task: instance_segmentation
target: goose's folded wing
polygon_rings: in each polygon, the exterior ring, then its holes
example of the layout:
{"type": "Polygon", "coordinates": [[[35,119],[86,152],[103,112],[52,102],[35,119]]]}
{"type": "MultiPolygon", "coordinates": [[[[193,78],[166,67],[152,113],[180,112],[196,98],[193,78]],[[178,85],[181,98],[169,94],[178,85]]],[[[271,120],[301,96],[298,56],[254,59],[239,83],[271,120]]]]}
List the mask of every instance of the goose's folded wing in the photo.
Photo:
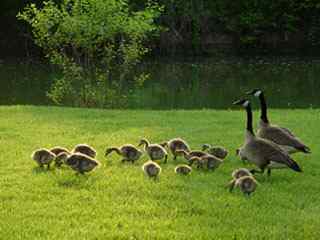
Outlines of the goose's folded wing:
{"type": "Polygon", "coordinates": [[[274,162],[284,164],[288,166],[290,168],[296,171],[300,172],[302,171],[297,163],[286,153],[277,145],[270,141],[263,139],[257,139],[257,141],[256,141],[259,146],[261,150],[261,157],[262,157],[270,163],[270,162],[274,162]]]}
{"type": "Polygon", "coordinates": [[[280,127],[279,127],[281,130],[285,132],[289,135],[293,137],[295,137],[295,136],[288,128],[280,127]]]}
{"type": "Polygon", "coordinates": [[[297,149],[303,149],[306,147],[299,139],[294,136],[289,134],[286,130],[283,130],[282,128],[275,126],[271,126],[273,127],[268,127],[268,129],[264,131],[261,137],[271,140],[276,143],[280,145],[290,146],[297,149]]]}

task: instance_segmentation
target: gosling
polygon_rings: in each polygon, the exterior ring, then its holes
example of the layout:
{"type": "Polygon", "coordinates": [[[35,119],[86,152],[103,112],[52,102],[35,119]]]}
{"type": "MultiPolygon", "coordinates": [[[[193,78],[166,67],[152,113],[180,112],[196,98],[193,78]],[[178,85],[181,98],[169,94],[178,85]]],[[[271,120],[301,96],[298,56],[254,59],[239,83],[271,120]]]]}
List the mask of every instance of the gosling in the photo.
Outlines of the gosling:
{"type": "Polygon", "coordinates": [[[100,166],[100,165],[99,161],[96,160],[85,154],[79,153],[72,153],[65,161],[66,165],[70,166],[72,169],[78,173],[83,174],[86,172],[89,172],[100,166]]]}
{"type": "Polygon", "coordinates": [[[152,161],[157,160],[163,159],[164,157],[164,163],[167,163],[167,160],[168,154],[165,148],[159,144],[150,144],[150,142],[146,139],[141,139],[139,146],[144,145],[145,150],[149,156],[152,161]]]}
{"type": "Polygon", "coordinates": [[[198,161],[198,158],[193,158],[195,157],[199,157],[199,158],[203,156],[208,155],[208,154],[202,151],[192,151],[188,152],[184,150],[179,150],[175,151],[179,154],[182,154],[187,161],[188,161],[188,165],[190,166],[192,165],[194,161],[198,161]]]}
{"type": "Polygon", "coordinates": [[[223,161],[220,159],[212,155],[207,154],[205,155],[200,157],[196,156],[191,157],[189,160],[191,164],[196,163],[197,169],[203,169],[212,170],[212,171],[218,168],[223,161]]]}
{"type": "Polygon", "coordinates": [[[223,163],[223,160],[222,160],[217,157],[213,155],[208,154],[201,157],[200,164],[201,162],[201,168],[206,168],[208,170],[214,171],[216,169],[223,163]]]}
{"type": "Polygon", "coordinates": [[[72,151],[72,153],[81,153],[86,155],[92,158],[95,158],[97,154],[96,150],[92,147],[87,144],[80,144],[76,145],[72,151]]]}
{"type": "Polygon", "coordinates": [[[238,168],[240,169],[235,169],[232,173],[232,177],[233,179],[237,179],[244,176],[252,176],[252,174],[248,169],[244,168],[238,168]]]}
{"type": "Polygon", "coordinates": [[[55,166],[59,168],[63,165],[61,164],[65,164],[67,159],[68,158],[70,154],[65,152],[62,152],[60,153],[56,156],[54,162],[55,160],[55,166]]]}
{"type": "Polygon", "coordinates": [[[38,165],[42,168],[45,166],[43,165],[47,165],[47,169],[50,169],[50,165],[53,160],[54,160],[55,156],[56,155],[49,150],[44,148],[42,148],[37,150],[32,153],[31,158],[38,163],[38,165]]]}
{"type": "Polygon", "coordinates": [[[189,152],[190,150],[190,148],[186,141],[180,138],[175,138],[168,141],[169,142],[164,142],[159,145],[165,147],[166,145],[171,152],[174,157],[173,160],[177,160],[176,159],[179,155],[179,153],[177,153],[177,150],[186,150],[184,151],[189,152]]]}
{"type": "Polygon", "coordinates": [[[142,169],[147,176],[154,179],[157,179],[161,172],[161,167],[155,162],[151,160],[143,164],[142,169]]]}
{"type": "Polygon", "coordinates": [[[217,157],[220,159],[225,159],[227,157],[228,153],[227,149],[223,148],[225,147],[217,146],[212,146],[209,144],[204,144],[202,147],[202,151],[207,151],[208,153],[217,157]]]}
{"type": "Polygon", "coordinates": [[[56,156],[61,153],[64,152],[69,154],[71,152],[66,148],[58,146],[56,146],[50,149],[50,151],[56,155],[56,156]]]}
{"type": "Polygon", "coordinates": [[[177,174],[184,175],[188,175],[192,172],[192,168],[190,166],[183,164],[176,166],[175,169],[175,173],[177,174]]]}
{"type": "Polygon", "coordinates": [[[50,151],[56,155],[55,160],[54,158],[55,164],[55,166],[59,168],[61,167],[61,166],[64,162],[66,158],[70,153],[71,152],[67,149],[63,147],[57,146],[50,149],[50,151]]]}
{"type": "Polygon", "coordinates": [[[108,156],[111,152],[115,151],[117,154],[122,156],[123,157],[122,162],[128,161],[133,163],[132,164],[140,158],[143,152],[131,144],[126,144],[122,146],[118,148],[114,147],[108,148],[106,150],[105,156],[108,156]]]}
{"type": "Polygon", "coordinates": [[[237,179],[234,179],[230,184],[230,192],[232,192],[234,188],[234,187],[238,187],[241,191],[243,193],[247,196],[248,196],[256,190],[258,184],[254,177],[252,176],[243,176],[237,179]]]}

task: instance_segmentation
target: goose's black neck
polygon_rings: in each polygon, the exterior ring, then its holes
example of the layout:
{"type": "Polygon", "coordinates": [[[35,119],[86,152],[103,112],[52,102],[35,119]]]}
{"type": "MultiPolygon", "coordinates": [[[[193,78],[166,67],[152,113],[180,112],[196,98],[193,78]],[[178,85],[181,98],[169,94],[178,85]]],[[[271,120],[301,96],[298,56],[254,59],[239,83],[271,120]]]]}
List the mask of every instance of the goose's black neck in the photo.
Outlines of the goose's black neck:
{"type": "Polygon", "coordinates": [[[267,106],[265,98],[263,93],[261,93],[259,97],[261,109],[261,117],[260,115],[261,120],[265,123],[269,123],[267,115],[267,106]]]}
{"type": "Polygon", "coordinates": [[[252,111],[250,103],[245,107],[247,114],[247,129],[246,127],[247,131],[248,131],[253,135],[254,135],[252,123],[253,119],[252,111]]]}

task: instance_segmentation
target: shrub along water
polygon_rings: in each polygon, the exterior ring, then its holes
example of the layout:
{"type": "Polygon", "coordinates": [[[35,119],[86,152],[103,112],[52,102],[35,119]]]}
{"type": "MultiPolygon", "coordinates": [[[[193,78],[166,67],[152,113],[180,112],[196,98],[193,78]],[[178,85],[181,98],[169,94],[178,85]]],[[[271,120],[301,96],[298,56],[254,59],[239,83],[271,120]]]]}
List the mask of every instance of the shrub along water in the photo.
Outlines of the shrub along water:
{"type": "Polygon", "coordinates": [[[161,9],[157,4],[147,5],[144,9],[137,11],[132,11],[125,0],[67,0],[57,4],[50,0],[44,2],[43,8],[37,8],[35,4],[31,4],[18,14],[18,18],[30,24],[35,43],[42,48],[52,63],[59,66],[62,70],[62,77],[55,80],[48,95],[55,103],[74,106],[109,107],[117,106],[121,107],[127,104],[126,91],[139,85],[149,76],[144,73],[134,75],[135,66],[148,51],[144,41],[153,34],[157,34],[159,29],[154,20],[160,15],[161,9]]]}

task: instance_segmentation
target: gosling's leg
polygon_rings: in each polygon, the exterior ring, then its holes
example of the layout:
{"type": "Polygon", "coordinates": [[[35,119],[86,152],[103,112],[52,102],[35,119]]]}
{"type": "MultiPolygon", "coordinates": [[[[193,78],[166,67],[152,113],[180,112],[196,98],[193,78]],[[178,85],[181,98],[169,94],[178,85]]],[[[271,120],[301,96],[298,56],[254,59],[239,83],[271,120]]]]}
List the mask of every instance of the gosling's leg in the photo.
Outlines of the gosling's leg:
{"type": "Polygon", "coordinates": [[[124,158],[120,161],[123,163],[124,163],[128,160],[125,158],[124,158]]]}
{"type": "Polygon", "coordinates": [[[233,180],[228,184],[229,188],[229,192],[232,192],[234,188],[236,180],[233,180]]]}
{"type": "Polygon", "coordinates": [[[175,154],[173,160],[176,160],[177,158],[177,156],[175,154]]]}
{"type": "Polygon", "coordinates": [[[188,165],[191,166],[193,165],[194,161],[193,160],[189,160],[189,161],[188,165]]]}
{"type": "Polygon", "coordinates": [[[264,173],[264,168],[260,170],[261,171],[254,169],[250,170],[251,173],[253,174],[257,173],[262,174],[264,173]]]}

